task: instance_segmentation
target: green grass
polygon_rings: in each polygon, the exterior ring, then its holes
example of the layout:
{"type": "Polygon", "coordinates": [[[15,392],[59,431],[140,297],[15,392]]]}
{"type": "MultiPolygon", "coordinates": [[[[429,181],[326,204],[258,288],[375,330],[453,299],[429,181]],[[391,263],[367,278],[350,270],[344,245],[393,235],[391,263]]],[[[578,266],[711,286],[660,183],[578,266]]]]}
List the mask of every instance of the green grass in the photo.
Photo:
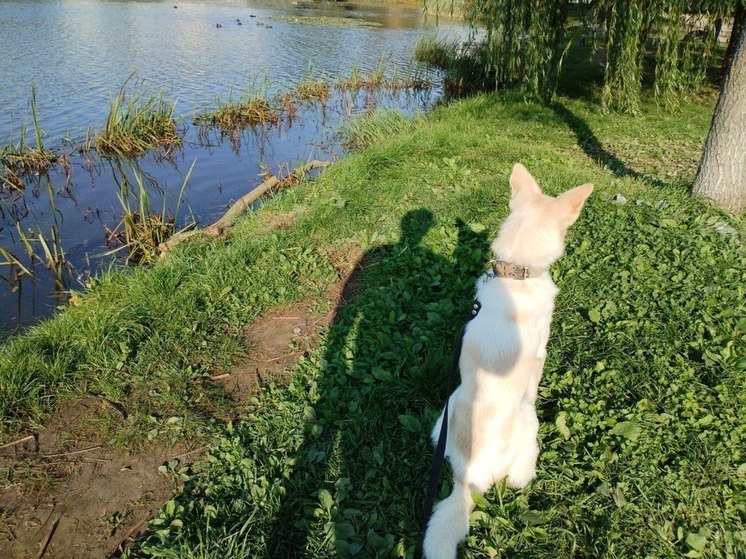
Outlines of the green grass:
{"type": "Polygon", "coordinates": [[[384,141],[393,134],[400,134],[413,130],[417,123],[417,117],[408,117],[395,110],[385,109],[366,114],[351,120],[347,123],[343,132],[344,142],[348,149],[357,150],[373,145],[377,142],[384,141]]]}
{"type": "Polygon", "coordinates": [[[488,258],[488,244],[508,210],[507,177],[514,162],[522,161],[550,194],[589,181],[598,187],[569,236],[567,255],[551,270],[560,288],[539,406],[541,449],[537,479],[523,492],[496,487],[479,503],[465,547],[465,557],[740,557],[743,551],[744,427],[739,412],[745,402],[744,223],[685,195],[715,106],[712,97],[685,104],[681,113],[668,114],[648,104],[640,117],[604,114],[593,104],[561,97],[553,108],[529,102],[514,93],[470,98],[409,122],[387,114],[370,120],[354,136],[362,149],[330,168],[318,179],[281,193],[240,223],[227,242],[185,242],[156,267],[103,276],[73,307],[0,347],[0,410],[8,430],[40,418],[64,395],[90,391],[122,404],[130,413],[110,430],[114,442],[130,445],[210,434],[213,444],[205,459],[179,473],[188,478],[184,491],[167,504],[133,555],[152,557],[411,557],[418,553],[422,501],[433,450],[427,436],[444,400],[446,370],[476,279],[488,258]],[[319,343],[294,369],[288,383],[270,379],[250,401],[242,418],[225,426],[219,422],[234,412],[227,395],[207,379],[239,354],[241,331],[263,311],[307,298],[321,311],[329,307],[325,289],[338,279],[337,256],[363,253],[356,291],[319,343]],[[287,227],[267,229],[275,213],[295,215],[287,227]]]}
{"type": "Polygon", "coordinates": [[[111,99],[109,113],[103,128],[94,134],[94,143],[99,154],[110,156],[114,155],[133,156],[140,155],[152,149],[159,149],[168,154],[182,143],[174,117],[174,105],[166,99],[164,92],[152,93],[142,90],[136,90],[128,95],[125,90],[127,83],[126,81],[119,92],[111,99]]]}

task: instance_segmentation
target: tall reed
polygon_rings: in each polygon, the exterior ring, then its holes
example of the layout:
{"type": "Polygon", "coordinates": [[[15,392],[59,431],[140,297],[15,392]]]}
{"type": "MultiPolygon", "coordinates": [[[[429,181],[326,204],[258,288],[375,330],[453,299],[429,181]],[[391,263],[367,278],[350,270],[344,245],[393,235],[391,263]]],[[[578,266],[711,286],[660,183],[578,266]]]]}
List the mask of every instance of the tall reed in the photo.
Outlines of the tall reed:
{"type": "MultiPolygon", "coordinates": [[[[46,178],[46,188],[50,213],[52,220],[48,230],[41,225],[36,215],[33,215],[34,226],[29,228],[23,227],[20,219],[14,217],[14,227],[19,241],[25,250],[26,256],[25,260],[6,249],[0,247],[0,266],[8,266],[11,271],[10,276],[4,279],[10,282],[14,288],[23,277],[35,278],[35,263],[38,262],[53,273],[56,288],[58,292],[64,291],[68,286],[68,281],[72,276],[73,269],[64,249],[59,227],[58,212],[55,199],[56,193],[50,179],[46,178]],[[40,250],[34,249],[37,244],[40,250]]],[[[3,208],[8,214],[12,215],[5,201],[0,200],[3,208]]]]}

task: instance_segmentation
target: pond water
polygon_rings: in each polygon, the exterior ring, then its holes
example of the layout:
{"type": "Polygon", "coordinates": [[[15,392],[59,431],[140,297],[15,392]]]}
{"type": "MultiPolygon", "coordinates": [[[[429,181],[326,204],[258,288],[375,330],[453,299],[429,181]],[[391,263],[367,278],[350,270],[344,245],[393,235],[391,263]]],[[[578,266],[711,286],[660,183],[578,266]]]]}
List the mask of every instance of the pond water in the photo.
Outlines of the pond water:
{"type": "Polygon", "coordinates": [[[427,75],[437,83],[434,72],[413,62],[414,45],[421,34],[464,35],[463,26],[444,18],[424,17],[421,6],[335,2],[198,2],[131,0],[26,0],[18,2],[0,1],[0,140],[3,146],[18,136],[22,126],[31,122],[29,100],[34,86],[38,116],[46,147],[65,150],[83,141],[89,128],[100,128],[106,119],[111,99],[126,82],[128,89],[163,90],[167,98],[174,101],[184,144],[167,160],[150,153],[134,160],[110,159],[71,154],[69,173],[58,167],[41,176],[24,176],[25,190],[18,192],[0,189],[0,246],[29,265],[20,231],[37,235],[30,245],[35,252],[44,254],[38,233],[51,240],[55,228],[69,265],[60,282],[37,260],[33,276],[14,281],[0,249],[0,333],[7,334],[53,313],[67,298],[67,289],[81,289],[89,275],[116,261],[104,234],[122,219],[118,185],[137,168],[141,173],[157,208],[164,198],[172,212],[189,167],[193,166],[177,219],[179,225],[192,221],[205,225],[218,218],[231,202],[258,185],[263,167],[275,171],[283,164],[293,168],[310,159],[332,158],[343,154],[338,133],[341,123],[351,115],[388,105],[409,112],[427,110],[441,97],[438,85],[420,91],[337,93],[327,102],[302,105],[293,121],[226,137],[216,132],[202,133],[192,123],[194,115],[254,82],[265,82],[269,96],[289,89],[309,77],[333,80],[350,75],[354,68],[370,74],[383,60],[389,76],[427,75]]]}

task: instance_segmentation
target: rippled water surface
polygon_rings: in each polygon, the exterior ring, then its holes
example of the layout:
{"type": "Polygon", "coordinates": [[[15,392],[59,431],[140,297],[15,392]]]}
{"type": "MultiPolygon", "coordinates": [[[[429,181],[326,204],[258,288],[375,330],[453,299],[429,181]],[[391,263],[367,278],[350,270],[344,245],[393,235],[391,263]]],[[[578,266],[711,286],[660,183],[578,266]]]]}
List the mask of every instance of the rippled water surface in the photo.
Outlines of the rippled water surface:
{"type": "MultiPolygon", "coordinates": [[[[121,217],[117,183],[136,166],[141,169],[156,204],[164,197],[173,206],[190,165],[194,164],[178,221],[210,222],[224,212],[226,206],[258,184],[263,164],[275,171],[280,164],[297,165],[309,159],[335,157],[343,152],[337,141],[339,126],[349,115],[391,105],[407,112],[426,110],[439,98],[437,86],[421,92],[337,94],[323,107],[318,104],[303,106],[291,124],[241,134],[233,142],[215,133],[200,135],[192,122],[194,114],[252,82],[267,82],[270,95],[286,90],[309,77],[333,80],[350,74],[354,67],[364,73],[373,71],[383,58],[388,75],[401,76],[431,72],[411,61],[416,37],[434,31],[435,18],[424,18],[420,6],[304,2],[261,4],[249,2],[189,2],[38,0],[0,3],[0,138],[4,144],[30,122],[29,99],[34,85],[40,124],[48,147],[65,150],[85,139],[87,129],[101,127],[107,116],[110,98],[127,82],[127,87],[162,91],[175,103],[185,145],[168,162],[149,154],[134,162],[72,156],[70,178],[59,168],[50,171],[49,176],[25,177],[26,189],[18,194],[0,190],[0,247],[20,257],[26,251],[17,231],[39,231],[49,239],[56,220],[60,242],[74,271],[65,277],[65,288],[79,289],[87,274],[113,261],[105,241],[105,227],[114,227],[121,217]]],[[[53,274],[37,262],[33,281],[8,282],[10,274],[0,250],[0,332],[14,330],[49,314],[67,298],[55,285],[53,274]]],[[[440,18],[437,33],[462,34],[461,26],[440,18]]],[[[34,251],[41,252],[41,244],[32,240],[34,251]]]]}

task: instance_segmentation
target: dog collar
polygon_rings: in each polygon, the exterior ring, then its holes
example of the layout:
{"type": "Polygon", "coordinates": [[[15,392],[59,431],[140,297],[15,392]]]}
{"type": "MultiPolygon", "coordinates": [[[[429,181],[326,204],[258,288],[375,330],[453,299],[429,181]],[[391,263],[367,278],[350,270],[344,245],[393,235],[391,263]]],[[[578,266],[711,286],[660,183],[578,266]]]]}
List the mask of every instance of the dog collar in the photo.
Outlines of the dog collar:
{"type": "MultiPolygon", "coordinates": [[[[538,268],[497,260],[492,260],[490,263],[492,276],[497,277],[521,280],[536,278],[540,277],[546,270],[538,268]]],[[[487,274],[491,274],[489,270],[487,274]]]]}

